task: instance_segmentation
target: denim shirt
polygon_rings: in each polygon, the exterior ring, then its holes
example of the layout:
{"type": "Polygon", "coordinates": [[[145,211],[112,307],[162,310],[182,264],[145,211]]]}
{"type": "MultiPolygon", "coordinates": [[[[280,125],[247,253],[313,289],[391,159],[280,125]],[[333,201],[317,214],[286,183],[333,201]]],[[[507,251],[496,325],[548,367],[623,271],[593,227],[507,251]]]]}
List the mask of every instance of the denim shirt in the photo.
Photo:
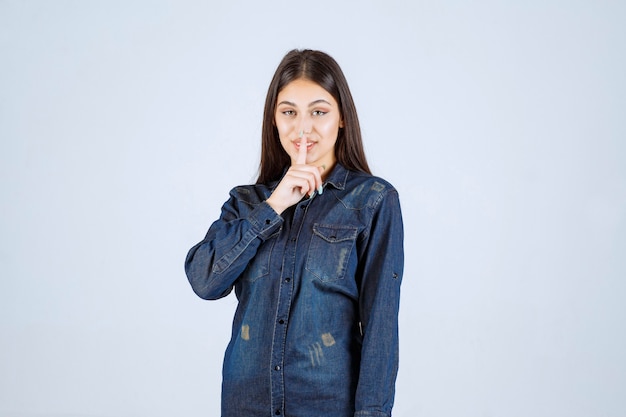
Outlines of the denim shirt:
{"type": "Polygon", "coordinates": [[[322,194],[315,193],[279,215],[265,202],[277,184],[241,186],[232,190],[219,219],[212,224],[205,239],[189,250],[185,264],[186,274],[195,293],[203,299],[219,299],[229,294],[234,287],[238,301],[231,338],[224,357],[222,391],[222,417],[265,417],[276,416],[299,417],[382,417],[391,415],[398,367],[398,314],[401,279],[403,274],[403,224],[397,191],[387,181],[370,175],[346,170],[342,165],[337,164],[325,182],[322,194]]]}

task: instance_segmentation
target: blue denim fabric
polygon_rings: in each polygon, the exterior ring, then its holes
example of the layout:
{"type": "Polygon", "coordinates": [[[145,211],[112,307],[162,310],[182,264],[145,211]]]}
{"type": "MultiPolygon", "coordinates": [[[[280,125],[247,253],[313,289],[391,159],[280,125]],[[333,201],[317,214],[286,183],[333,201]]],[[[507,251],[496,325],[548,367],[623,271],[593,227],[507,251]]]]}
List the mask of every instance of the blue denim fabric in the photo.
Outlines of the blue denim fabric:
{"type": "Polygon", "coordinates": [[[218,299],[227,295],[234,289],[239,302],[233,322],[232,337],[225,354],[222,389],[222,417],[268,417],[273,416],[302,417],[382,417],[391,415],[398,364],[398,310],[403,267],[403,226],[397,191],[386,181],[366,174],[350,172],[338,163],[325,182],[323,194],[304,200],[279,215],[265,202],[277,184],[242,186],[232,190],[219,219],[213,223],[204,239],[188,252],[185,267],[190,284],[197,295],[205,299],[218,299]]]}

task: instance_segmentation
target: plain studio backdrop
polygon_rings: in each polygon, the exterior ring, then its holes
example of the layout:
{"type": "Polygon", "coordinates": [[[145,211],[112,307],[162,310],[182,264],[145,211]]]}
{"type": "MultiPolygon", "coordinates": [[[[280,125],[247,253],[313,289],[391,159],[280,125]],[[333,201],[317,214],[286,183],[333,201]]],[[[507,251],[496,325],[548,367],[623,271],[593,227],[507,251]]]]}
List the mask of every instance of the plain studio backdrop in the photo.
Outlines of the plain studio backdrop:
{"type": "Polygon", "coordinates": [[[212,303],[195,297],[182,270],[187,250],[202,238],[234,185],[254,182],[259,159],[262,107],[271,76],[287,50],[304,47],[325,50],[339,61],[350,84],[361,119],[366,151],[374,171],[399,188],[405,221],[406,265],[401,306],[401,362],[394,415],[402,417],[623,417],[626,413],[626,6],[623,1],[315,1],[0,1],[0,417],[121,417],[218,416],[222,360],[236,303],[234,295],[212,303]]]}

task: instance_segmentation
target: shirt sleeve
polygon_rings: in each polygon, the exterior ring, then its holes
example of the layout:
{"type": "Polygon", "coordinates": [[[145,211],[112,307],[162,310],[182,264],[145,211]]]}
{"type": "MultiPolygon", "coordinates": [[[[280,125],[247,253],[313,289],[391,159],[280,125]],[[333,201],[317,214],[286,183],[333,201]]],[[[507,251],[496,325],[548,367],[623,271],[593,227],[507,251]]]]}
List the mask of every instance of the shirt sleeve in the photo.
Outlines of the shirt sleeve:
{"type": "Polygon", "coordinates": [[[228,201],[223,205],[220,218],[211,225],[204,239],[189,250],[185,262],[185,272],[194,291],[198,296],[204,299],[219,299],[229,294],[235,282],[244,271],[249,262],[253,258],[262,242],[281,227],[283,219],[264,201],[255,204],[243,203],[238,197],[237,192],[232,190],[228,201]]]}
{"type": "Polygon", "coordinates": [[[374,211],[369,235],[365,238],[360,255],[360,278],[359,309],[363,339],[361,354],[360,372],[355,401],[355,417],[387,417],[391,415],[395,393],[395,381],[397,376],[399,356],[398,317],[401,282],[404,268],[403,225],[398,195],[396,189],[391,189],[382,195],[374,211]]]}

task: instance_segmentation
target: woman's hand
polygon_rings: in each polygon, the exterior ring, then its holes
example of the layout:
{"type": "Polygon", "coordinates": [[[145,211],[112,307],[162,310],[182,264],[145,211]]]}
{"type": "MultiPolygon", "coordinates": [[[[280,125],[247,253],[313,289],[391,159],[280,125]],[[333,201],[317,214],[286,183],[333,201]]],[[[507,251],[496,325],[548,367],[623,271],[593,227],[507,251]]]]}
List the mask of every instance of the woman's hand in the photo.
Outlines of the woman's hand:
{"type": "Polygon", "coordinates": [[[306,164],[307,148],[307,140],[303,136],[300,141],[299,153],[295,164],[291,166],[270,197],[266,201],[279,215],[286,209],[297,203],[306,195],[312,195],[317,190],[321,189],[322,185],[321,173],[324,171],[325,167],[317,167],[306,164]]]}

